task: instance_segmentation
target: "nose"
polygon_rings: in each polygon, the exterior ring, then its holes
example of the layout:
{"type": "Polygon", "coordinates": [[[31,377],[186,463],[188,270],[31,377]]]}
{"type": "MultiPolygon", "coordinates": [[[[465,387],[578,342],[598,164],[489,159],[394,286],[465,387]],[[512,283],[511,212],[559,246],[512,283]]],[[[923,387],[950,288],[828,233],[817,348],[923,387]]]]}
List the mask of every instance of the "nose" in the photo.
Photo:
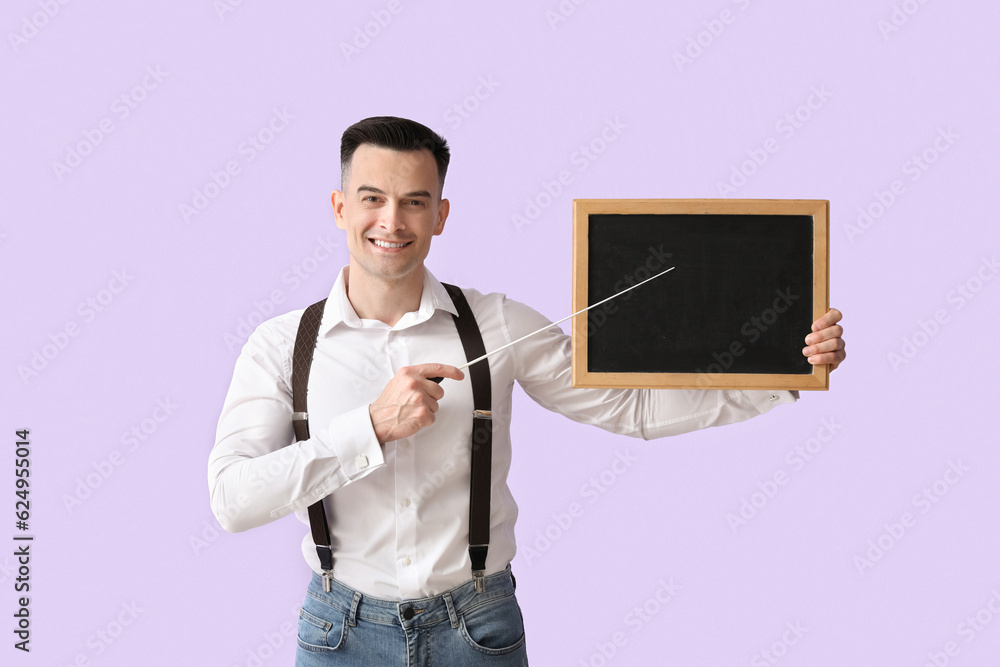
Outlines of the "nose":
{"type": "Polygon", "coordinates": [[[405,226],[398,204],[393,203],[385,206],[381,209],[381,215],[379,221],[379,225],[388,232],[394,233],[404,228],[405,226]]]}

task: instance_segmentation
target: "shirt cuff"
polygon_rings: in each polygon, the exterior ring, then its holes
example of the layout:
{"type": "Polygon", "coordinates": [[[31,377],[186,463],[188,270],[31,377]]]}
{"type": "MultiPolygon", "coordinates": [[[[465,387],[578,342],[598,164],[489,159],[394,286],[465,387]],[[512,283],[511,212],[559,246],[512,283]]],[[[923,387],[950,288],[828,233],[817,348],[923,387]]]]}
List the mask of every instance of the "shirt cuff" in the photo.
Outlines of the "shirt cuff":
{"type": "Polygon", "coordinates": [[[325,440],[338,457],[343,474],[351,481],[365,476],[372,471],[384,465],[384,456],[372,424],[368,405],[363,405],[331,420],[330,425],[323,434],[325,440]]]}
{"type": "Polygon", "coordinates": [[[764,414],[778,405],[786,403],[794,403],[798,398],[798,392],[782,390],[743,390],[736,393],[742,393],[754,406],[760,414],[764,414]]]}

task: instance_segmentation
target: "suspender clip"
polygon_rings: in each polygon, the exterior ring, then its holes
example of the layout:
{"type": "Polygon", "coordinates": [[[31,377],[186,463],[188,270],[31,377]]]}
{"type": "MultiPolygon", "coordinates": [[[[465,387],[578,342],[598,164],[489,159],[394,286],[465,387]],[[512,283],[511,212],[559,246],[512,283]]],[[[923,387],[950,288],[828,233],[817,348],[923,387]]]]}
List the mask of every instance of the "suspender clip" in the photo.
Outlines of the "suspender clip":
{"type": "Polygon", "coordinates": [[[308,421],[308,412],[293,412],[292,417],[292,421],[308,421]]]}
{"type": "Polygon", "coordinates": [[[474,410],[473,413],[474,419],[481,419],[492,420],[492,412],[489,410],[474,410]]]}
{"type": "Polygon", "coordinates": [[[469,549],[471,564],[471,568],[477,594],[478,593],[484,593],[486,588],[485,583],[485,578],[486,564],[488,549],[488,544],[480,544],[470,545],[469,549]]]}
{"type": "Polygon", "coordinates": [[[485,570],[473,570],[472,574],[474,581],[476,593],[479,594],[484,593],[486,589],[485,582],[485,570]]]}
{"type": "Polygon", "coordinates": [[[322,575],[323,583],[324,592],[331,593],[331,579],[332,575],[329,570],[324,570],[322,575]]]}

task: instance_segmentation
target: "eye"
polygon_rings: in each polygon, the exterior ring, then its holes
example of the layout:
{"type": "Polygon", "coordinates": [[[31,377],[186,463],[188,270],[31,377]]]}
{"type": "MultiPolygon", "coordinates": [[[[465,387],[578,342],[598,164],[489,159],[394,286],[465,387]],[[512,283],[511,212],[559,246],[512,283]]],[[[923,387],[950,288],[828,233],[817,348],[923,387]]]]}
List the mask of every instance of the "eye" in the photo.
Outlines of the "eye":
{"type": "Polygon", "coordinates": [[[377,202],[378,200],[377,196],[373,195],[370,195],[363,197],[362,201],[365,202],[377,202]]]}
{"type": "Polygon", "coordinates": [[[425,201],[417,199],[413,199],[409,201],[409,204],[415,206],[423,206],[425,201]]]}

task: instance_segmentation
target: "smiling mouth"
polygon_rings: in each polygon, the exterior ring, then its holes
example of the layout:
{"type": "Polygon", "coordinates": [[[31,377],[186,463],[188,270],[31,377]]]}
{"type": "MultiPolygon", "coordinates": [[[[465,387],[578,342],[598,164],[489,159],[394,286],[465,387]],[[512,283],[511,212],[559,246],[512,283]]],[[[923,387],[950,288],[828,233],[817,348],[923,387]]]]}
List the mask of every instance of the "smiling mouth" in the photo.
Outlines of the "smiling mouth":
{"type": "Polygon", "coordinates": [[[373,239],[369,238],[368,240],[378,247],[391,249],[398,248],[402,248],[408,246],[412,242],[407,242],[397,243],[389,242],[377,239],[373,239]]]}

